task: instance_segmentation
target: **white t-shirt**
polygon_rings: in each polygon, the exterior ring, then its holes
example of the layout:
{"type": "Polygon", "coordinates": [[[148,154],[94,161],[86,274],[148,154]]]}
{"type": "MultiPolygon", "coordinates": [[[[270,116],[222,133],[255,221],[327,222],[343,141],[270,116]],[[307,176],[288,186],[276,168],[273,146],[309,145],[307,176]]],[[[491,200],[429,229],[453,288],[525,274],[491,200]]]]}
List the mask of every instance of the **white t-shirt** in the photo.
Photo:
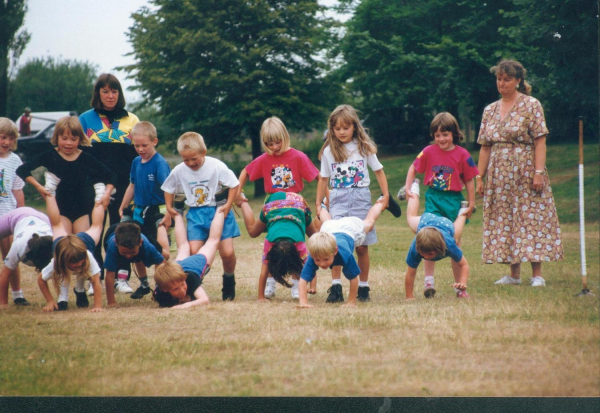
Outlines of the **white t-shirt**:
{"type": "Polygon", "coordinates": [[[17,202],[12,192],[14,190],[22,190],[25,184],[20,177],[16,175],[16,170],[22,163],[21,159],[15,153],[11,153],[5,158],[0,158],[0,216],[5,214],[13,210],[17,207],[17,202]]]}
{"type": "Polygon", "coordinates": [[[17,268],[19,262],[23,262],[28,265],[32,266],[30,262],[25,262],[25,256],[29,250],[27,243],[35,232],[37,234],[41,237],[44,236],[52,236],[52,231],[50,225],[39,218],[31,216],[26,219],[21,219],[15,226],[13,234],[13,242],[4,262],[4,263],[8,269],[13,270],[17,268]]]}
{"type": "Polygon", "coordinates": [[[203,165],[196,172],[189,168],[183,163],[176,166],[171,172],[161,187],[162,190],[173,195],[178,190],[183,190],[186,196],[186,204],[190,207],[216,206],[215,195],[219,190],[219,185],[230,188],[233,188],[239,185],[239,181],[233,172],[220,160],[207,156],[203,165]]]}
{"type": "MultiPolygon", "coordinates": [[[[92,253],[88,249],[87,256],[90,263],[89,268],[89,275],[93,276],[101,272],[100,268],[92,253]]],[[[54,274],[54,257],[47,266],[41,271],[43,281],[48,281],[53,278],[54,274]]],[[[72,274],[77,278],[81,274],[73,272],[72,274]]],[[[68,283],[65,284],[68,285],[68,283]]]]}
{"type": "Polygon", "coordinates": [[[369,173],[367,166],[371,168],[374,172],[383,168],[376,155],[362,156],[359,151],[357,140],[355,139],[344,145],[349,155],[343,162],[336,162],[331,152],[330,146],[326,147],[322,155],[321,164],[320,176],[329,178],[330,187],[333,189],[341,188],[364,187],[369,187],[370,183],[369,173]]]}

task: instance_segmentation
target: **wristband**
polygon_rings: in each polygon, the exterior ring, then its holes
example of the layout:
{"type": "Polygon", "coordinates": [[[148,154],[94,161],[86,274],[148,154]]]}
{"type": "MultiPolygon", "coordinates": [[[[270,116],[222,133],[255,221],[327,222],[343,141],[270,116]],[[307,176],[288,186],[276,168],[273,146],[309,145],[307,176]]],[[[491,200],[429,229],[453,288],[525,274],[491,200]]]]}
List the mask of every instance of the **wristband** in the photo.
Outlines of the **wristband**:
{"type": "Polygon", "coordinates": [[[541,169],[543,170],[535,170],[535,174],[538,175],[545,175],[545,170],[541,169]]]}

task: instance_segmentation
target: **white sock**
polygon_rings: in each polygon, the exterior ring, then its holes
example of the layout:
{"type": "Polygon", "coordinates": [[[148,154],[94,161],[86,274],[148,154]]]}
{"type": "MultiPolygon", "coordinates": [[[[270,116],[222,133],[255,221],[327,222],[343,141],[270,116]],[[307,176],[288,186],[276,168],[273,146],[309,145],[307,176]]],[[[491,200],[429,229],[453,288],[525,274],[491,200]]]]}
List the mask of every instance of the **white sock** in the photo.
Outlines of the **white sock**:
{"type": "Polygon", "coordinates": [[[368,287],[368,281],[359,281],[359,282],[358,286],[361,287],[368,287]]]}
{"type": "Polygon", "coordinates": [[[411,186],[411,192],[419,196],[420,196],[420,187],[418,182],[413,182],[413,184],[411,186]]]}
{"type": "Polygon", "coordinates": [[[59,302],[63,301],[68,302],[68,296],[69,288],[69,284],[61,283],[60,288],[59,296],[58,298],[58,302],[59,302]]]}
{"type": "Polygon", "coordinates": [[[425,283],[429,282],[433,283],[434,281],[434,276],[432,275],[427,275],[429,276],[425,276],[424,279],[425,283]]]}
{"type": "Polygon", "coordinates": [[[337,284],[341,285],[341,279],[333,279],[332,281],[332,285],[339,285],[337,284]]]}
{"type": "Polygon", "coordinates": [[[293,279],[292,278],[292,282],[293,286],[297,287],[299,284],[299,280],[293,279]]]}
{"type": "Polygon", "coordinates": [[[74,290],[77,292],[85,292],[85,279],[81,278],[77,278],[79,279],[76,279],[74,290]]]}
{"type": "MultiPolygon", "coordinates": [[[[267,279],[267,283],[268,285],[275,284],[276,284],[276,282],[274,278],[272,277],[268,277],[267,279]]],[[[296,280],[291,280],[294,281],[298,281],[296,280]]]]}
{"type": "Polygon", "coordinates": [[[19,298],[24,298],[23,292],[21,288],[20,290],[17,291],[11,290],[13,300],[19,298]]]}

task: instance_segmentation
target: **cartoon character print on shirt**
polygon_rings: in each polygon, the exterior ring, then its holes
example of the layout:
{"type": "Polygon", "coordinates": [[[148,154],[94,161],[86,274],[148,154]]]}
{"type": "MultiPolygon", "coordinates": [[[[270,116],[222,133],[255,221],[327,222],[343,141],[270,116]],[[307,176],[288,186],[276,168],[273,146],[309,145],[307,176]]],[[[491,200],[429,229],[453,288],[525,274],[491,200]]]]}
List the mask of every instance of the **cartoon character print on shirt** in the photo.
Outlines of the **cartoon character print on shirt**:
{"type": "Polygon", "coordinates": [[[207,200],[209,199],[209,192],[208,188],[204,185],[199,184],[192,187],[192,191],[195,200],[194,203],[195,206],[203,206],[208,204],[207,200]]]}
{"type": "Polygon", "coordinates": [[[365,164],[363,160],[358,160],[356,161],[351,161],[340,163],[333,163],[331,166],[332,170],[331,171],[330,184],[332,188],[343,188],[358,187],[359,183],[365,178],[365,164]]]}
{"type": "Polygon", "coordinates": [[[451,184],[452,173],[455,172],[453,168],[445,166],[435,166],[432,168],[433,176],[431,182],[431,186],[435,189],[441,191],[446,191],[450,190],[451,184]]]}
{"type": "Polygon", "coordinates": [[[8,192],[7,192],[5,183],[4,179],[5,175],[5,171],[4,169],[0,169],[0,197],[4,198],[8,196],[8,192]]]}
{"type": "Polygon", "coordinates": [[[271,180],[273,189],[287,189],[292,187],[296,185],[295,181],[293,177],[292,170],[286,165],[281,164],[277,165],[273,165],[271,172],[271,180]]]}

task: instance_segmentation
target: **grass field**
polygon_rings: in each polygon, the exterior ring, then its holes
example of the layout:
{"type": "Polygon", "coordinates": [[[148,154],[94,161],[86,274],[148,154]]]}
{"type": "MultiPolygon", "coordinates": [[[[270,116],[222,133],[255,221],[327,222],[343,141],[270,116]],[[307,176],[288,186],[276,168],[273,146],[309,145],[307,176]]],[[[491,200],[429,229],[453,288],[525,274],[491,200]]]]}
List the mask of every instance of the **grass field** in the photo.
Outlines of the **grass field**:
{"type": "MultiPolygon", "coordinates": [[[[317,308],[298,311],[287,290],[278,285],[276,298],[267,303],[256,302],[262,240],[249,238],[242,225],[242,236],[235,241],[237,258],[237,296],[235,302],[221,302],[220,295],[222,268],[218,258],[204,285],[212,303],[207,307],[181,311],[160,309],[147,297],[140,302],[123,295],[116,296],[122,308],[96,313],[76,309],[73,296],[68,311],[47,314],[40,311],[44,301],[35,281],[36,273],[21,265],[23,289],[32,306],[25,308],[10,307],[0,313],[3,330],[0,341],[0,395],[168,396],[600,396],[599,213],[598,191],[600,183],[597,145],[586,146],[586,237],[589,286],[596,296],[572,297],[581,290],[577,187],[577,146],[558,145],[548,147],[548,164],[565,246],[565,262],[543,264],[547,288],[528,287],[529,266],[523,266],[523,286],[496,286],[493,282],[508,272],[508,266],[481,264],[481,213],[477,213],[463,235],[464,253],[471,264],[470,300],[456,300],[450,286],[452,278],[449,260],[439,262],[436,272],[437,297],[427,301],[422,294],[422,269],[418,271],[415,301],[404,301],[404,261],[412,236],[404,217],[396,219],[386,212],[376,226],[380,242],[371,248],[371,302],[349,309],[325,303],[331,274],[319,271],[318,295],[308,298],[317,308]]],[[[392,193],[397,192],[415,155],[382,158],[392,193]]],[[[315,186],[310,184],[304,194],[313,203],[315,186]]],[[[256,214],[261,206],[257,199],[251,203],[256,214]]],[[[372,186],[374,199],[378,194],[376,181],[372,186]]],[[[344,294],[348,292],[348,283],[343,279],[344,294]]]]}

